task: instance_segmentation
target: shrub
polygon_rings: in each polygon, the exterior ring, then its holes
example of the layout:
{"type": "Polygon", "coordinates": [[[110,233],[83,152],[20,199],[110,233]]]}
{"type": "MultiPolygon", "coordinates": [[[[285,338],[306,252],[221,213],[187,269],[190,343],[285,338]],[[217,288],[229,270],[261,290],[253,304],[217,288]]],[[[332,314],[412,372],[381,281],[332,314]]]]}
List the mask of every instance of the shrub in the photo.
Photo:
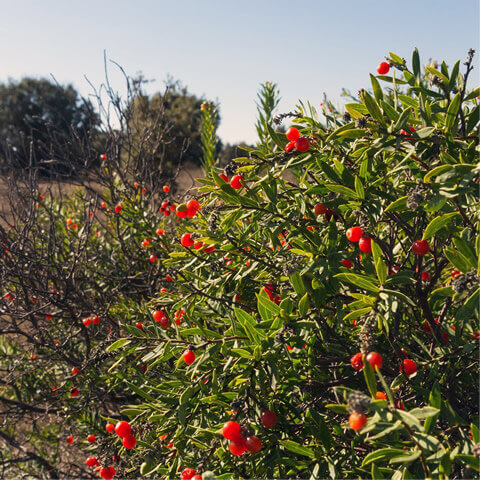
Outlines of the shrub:
{"type": "MultiPolygon", "coordinates": [[[[322,120],[312,105],[299,105],[287,137],[272,128],[271,112],[260,117],[261,141],[224,174],[214,168],[197,192],[201,209],[182,203],[168,217],[157,212],[171,194],[146,196],[117,181],[107,208],[122,204],[120,212],[89,216],[84,193],[64,204],[49,199],[29,223],[16,222],[11,231],[3,231],[2,279],[5,290],[2,333],[16,335],[3,343],[2,363],[7,371],[0,401],[11,412],[0,434],[8,447],[4,462],[29,471],[49,471],[52,477],[74,466],[84,476],[91,473],[54,448],[70,434],[77,439],[77,448],[107,469],[116,458],[115,469],[118,476],[205,478],[460,478],[478,470],[478,285],[480,242],[478,238],[478,90],[467,90],[473,52],[469,53],[464,75],[459,64],[421,67],[417,50],[410,69],[402,58],[390,53],[391,75],[371,76],[372,91],[360,90],[358,101],[346,104],[346,114],[326,109],[322,120]],[[31,418],[30,445],[19,463],[12,454],[22,434],[14,423],[31,418]],[[129,421],[136,446],[126,449],[118,435],[106,432],[104,424],[129,421]],[[78,232],[67,226],[67,211],[84,213],[78,232]],[[100,325],[82,323],[83,317],[99,315],[100,325]],[[79,388],[79,396],[71,397],[71,388],[79,388]],[[91,444],[85,439],[93,433],[97,440],[91,444]],[[179,241],[185,233],[194,241],[179,241]]],[[[125,433],[125,445],[135,444],[125,433]]],[[[272,105],[271,97],[259,104],[272,105]]]]}

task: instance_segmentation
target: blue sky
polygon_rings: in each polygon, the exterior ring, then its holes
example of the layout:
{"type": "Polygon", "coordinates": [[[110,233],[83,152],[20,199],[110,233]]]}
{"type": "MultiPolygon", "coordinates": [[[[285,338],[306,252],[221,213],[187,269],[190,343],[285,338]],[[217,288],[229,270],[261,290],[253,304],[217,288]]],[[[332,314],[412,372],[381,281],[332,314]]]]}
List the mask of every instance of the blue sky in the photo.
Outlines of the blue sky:
{"type": "MultiPolygon", "coordinates": [[[[226,142],[255,141],[255,97],[260,83],[267,80],[277,82],[282,97],[280,111],[290,111],[300,98],[318,106],[325,92],[333,100],[339,102],[342,86],[354,92],[369,85],[369,75],[390,50],[410,60],[413,48],[417,45],[424,63],[430,58],[443,59],[450,65],[460,58],[464,58],[468,49],[479,47],[479,0],[403,0],[399,1],[383,0],[344,1],[304,0],[291,1],[277,0],[147,0],[84,0],[80,2],[51,0],[19,0],[15,2],[3,0],[0,22],[0,82],[25,76],[55,76],[60,83],[71,83],[85,96],[90,90],[84,74],[97,86],[104,80],[103,53],[123,66],[129,75],[142,71],[147,79],[156,79],[147,89],[152,92],[162,89],[168,74],[180,80],[194,93],[220,102],[222,121],[218,134],[226,142]]],[[[113,85],[122,92],[123,83],[112,67],[113,85]]],[[[472,86],[480,83],[477,57],[472,86]]]]}

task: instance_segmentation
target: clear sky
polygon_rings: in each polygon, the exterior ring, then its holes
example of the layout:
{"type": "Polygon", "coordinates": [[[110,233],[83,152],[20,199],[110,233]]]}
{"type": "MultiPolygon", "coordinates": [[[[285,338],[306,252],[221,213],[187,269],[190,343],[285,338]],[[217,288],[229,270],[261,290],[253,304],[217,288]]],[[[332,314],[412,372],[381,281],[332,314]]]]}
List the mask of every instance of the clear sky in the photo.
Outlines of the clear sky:
{"type": "MultiPolygon", "coordinates": [[[[479,50],[479,0],[336,0],[135,0],[80,0],[0,0],[0,82],[28,75],[38,77],[53,74],[60,83],[72,83],[84,96],[90,91],[83,75],[99,86],[104,77],[103,51],[132,75],[142,70],[146,78],[156,79],[148,88],[149,92],[162,90],[168,74],[182,81],[192,93],[220,102],[222,119],[219,134],[224,142],[255,141],[255,96],[260,83],[267,80],[277,82],[281,93],[280,111],[290,111],[300,98],[318,106],[325,91],[332,100],[339,102],[342,86],[354,92],[369,85],[369,74],[390,50],[410,60],[413,48],[417,45],[424,63],[430,58],[446,61],[450,66],[472,47],[479,50]]],[[[479,83],[478,57],[471,85],[479,83]]],[[[123,91],[120,78],[114,76],[114,86],[123,91]]]]}

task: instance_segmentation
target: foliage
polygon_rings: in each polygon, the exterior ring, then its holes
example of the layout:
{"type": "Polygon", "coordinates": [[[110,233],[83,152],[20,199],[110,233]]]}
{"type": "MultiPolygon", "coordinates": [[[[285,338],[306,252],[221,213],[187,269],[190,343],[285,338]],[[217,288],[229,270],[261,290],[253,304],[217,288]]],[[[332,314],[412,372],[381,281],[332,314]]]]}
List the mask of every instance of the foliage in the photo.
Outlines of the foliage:
{"type": "Polygon", "coordinates": [[[159,206],[165,201],[179,203],[185,200],[160,191],[141,193],[142,175],[135,190],[120,172],[112,175],[109,190],[98,199],[84,189],[65,201],[41,196],[34,183],[19,191],[17,216],[11,229],[0,230],[4,250],[0,265],[4,297],[1,317],[3,379],[0,389],[4,466],[49,477],[94,475],[89,467],[81,466],[56,448],[71,434],[77,439],[70,450],[97,457],[103,466],[112,464],[112,453],[122,457],[115,467],[120,478],[172,478],[188,467],[215,478],[473,478],[478,470],[478,286],[480,243],[478,236],[478,90],[467,90],[471,54],[462,75],[459,62],[422,72],[416,50],[410,68],[402,58],[390,53],[391,75],[371,76],[371,89],[346,105],[348,115],[326,109],[321,119],[312,105],[299,104],[293,123],[309,141],[308,152],[284,151],[288,140],[271,126],[272,108],[260,106],[261,142],[236,161],[237,173],[245,179],[243,189],[234,189],[214,170],[202,183],[197,196],[202,208],[193,218],[160,215],[159,206]],[[264,442],[260,452],[233,456],[220,430],[227,420],[235,420],[264,442]],[[106,421],[129,420],[137,439],[136,448],[126,451],[117,435],[104,432],[106,421]],[[358,225],[373,244],[371,253],[363,252],[345,236],[348,229],[358,225]],[[383,355],[383,366],[374,370],[362,355],[363,370],[353,369],[349,358],[372,351],[383,355]],[[365,411],[369,422],[356,433],[348,426],[348,413],[365,411]],[[277,424],[267,429],[259,418],[266,409],[276,412],[277,424]],[[421,257],[411,250],[415,241],[428,240],[429,253],[421,257]],[[155,310],[163,311],[171,323],[166,329],[151,317],[155,310]],[[21,461],[15,461],[16,445],[29,436],[21,461]],[[403,367],[406,356],[417,364],[417,371],[409,376],[403,367]],[[194,349],[196,360],[187,366],[182,356],[187,349],[194,349]],[[183,247],[179,237],[190,232],[195,246],[183,247]],[[97,314],[101,324],[85,326],[81,319],[97,314]],[[83,439],[93,432],[98,440],[91,445],[83,439]],[[77,398],[69,394],[73,386],[81,391],[77,398]],[[77,376],[69,373],[73,365],[81,368],[77,376]]]}
{"type": "Polygon", "coordinates": [[[60,173],[66,173],[65,166],[67,162],[83,164],[84,160],[80,158],[78,149],[72,148],[71,137],[75,138],[75,144],[93,143],[99,123],[99,119],[90,101],[80,98],[78,93],[71,85],[63,86],[45,79],[25,78],[18,82],[11,81],[7,84],[0,84],[0,134],[2,154],[0,156],[0,168],[10,167],[21,168],[41,166],[40,173],[50,174],[56,170],[60,173]]]}

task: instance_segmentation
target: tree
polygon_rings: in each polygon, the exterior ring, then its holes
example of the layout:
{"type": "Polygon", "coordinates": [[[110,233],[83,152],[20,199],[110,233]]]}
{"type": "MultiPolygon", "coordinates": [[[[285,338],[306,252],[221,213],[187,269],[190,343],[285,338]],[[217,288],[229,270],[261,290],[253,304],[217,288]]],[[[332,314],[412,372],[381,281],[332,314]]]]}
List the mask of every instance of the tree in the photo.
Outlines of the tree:
{"type": "Polygon", "coordinates": [[[0,158],[0,167],[11,167],[16,168],[39,167],[43,174],[69,173],[68,163],[83,165],[86,159],[80,158],[79,151],[75,149],[76,145],[93,142],[99,120],[90,101],[82,99],[72,85],[62,86],[45,79],[24,78],[20,81],[0,85],[0,137],[3,154],[0,158]]]}
{"type": "MultiPolygon", "coordinates": [[[[129,105],[132,113],[132,124],[135,124],[135,129],[139,136],[145,128],[156,128],[164,140],[164,149],[163,153],[165,164],[171,168],[179,166],[182,162],[187,164],[200,165],[202,158],[201,129],[201,105],[205,100],[189,93],[187,88],[178,81],[168,79],[166,88],[163,93],[158,92],[150,96],[146,94],[140,88],[129,105]]],[[[215,120],[218,127],[220,119],[217,113],[215,120]]]]}

